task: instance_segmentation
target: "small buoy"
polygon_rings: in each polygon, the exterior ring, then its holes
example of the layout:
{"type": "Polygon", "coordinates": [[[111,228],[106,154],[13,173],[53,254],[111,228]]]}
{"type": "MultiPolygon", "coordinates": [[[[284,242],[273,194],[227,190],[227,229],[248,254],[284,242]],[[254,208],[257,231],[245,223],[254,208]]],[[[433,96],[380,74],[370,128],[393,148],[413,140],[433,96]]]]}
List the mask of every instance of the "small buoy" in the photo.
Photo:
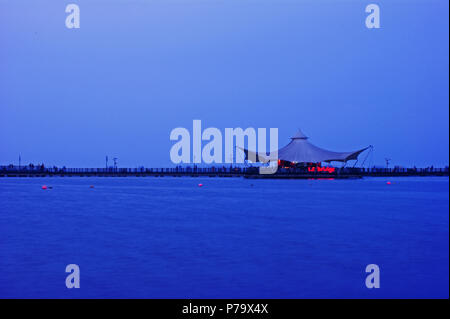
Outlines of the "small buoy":
{"type": "Polygon", "coordinates": [[[389,181],[388,180],[387,185],[391,185],[391,182],[389,181]]]}
{"type": "Polygon", "coordinates": [[[94,188],[94,185],[90,185],[90,188],[94,188]]]}
{"type": "Polygon", "coordinates": [[[43,185],[42,188],[43,190],[47,190],[45,189],[49,188],[45,185],[43,185]]]}
{"type": "Polygon", "coordinates": [[[201,187],[204,185],[200,183],[199,182],[198,186],[201,187]]]}

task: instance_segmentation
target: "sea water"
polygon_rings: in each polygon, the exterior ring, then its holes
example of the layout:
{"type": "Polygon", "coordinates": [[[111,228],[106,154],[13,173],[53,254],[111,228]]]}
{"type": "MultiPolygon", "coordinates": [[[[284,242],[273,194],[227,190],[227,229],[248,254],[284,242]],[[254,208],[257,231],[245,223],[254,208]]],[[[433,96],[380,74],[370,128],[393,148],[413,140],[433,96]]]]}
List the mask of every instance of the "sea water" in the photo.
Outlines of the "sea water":
{"type": "Polygon", "coordinates": [[[412,298],[449,298],[449,177],[368,178],[352,180],[251,180],[242,178],[132,177],[123,178],[49,177],[45,178],[0,178],[0,298],[412,298]],[[68,289],[65,285],[67,264],[77,264],[80,269],[80,288],[68,289]],[[366,288],[366,267],[374,263],[380,268],[380,288],[366,288]]]}

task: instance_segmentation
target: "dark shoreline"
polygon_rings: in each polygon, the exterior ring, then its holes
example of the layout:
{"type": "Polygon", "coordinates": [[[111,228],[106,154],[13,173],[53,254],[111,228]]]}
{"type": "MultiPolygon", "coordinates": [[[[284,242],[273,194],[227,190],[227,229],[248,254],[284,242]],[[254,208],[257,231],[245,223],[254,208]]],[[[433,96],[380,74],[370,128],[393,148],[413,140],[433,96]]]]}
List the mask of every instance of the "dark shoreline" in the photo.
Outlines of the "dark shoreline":
{"type": "Polygon", "coordinates": [[[281,168],[274,174],[270,175],[260,174],[257,167],[218,167],[201,168],[197,167],[177,168],[69,168],[21,167],[6,167],[4,166],[0,168],[0,177],[70,177],[74,176],[83,177],[126,177],[130,176],[143,177],[241,177],[253,179],[343,179],[369,177],[400,177],[423,176],[449,176],[449,168],[383,168],[336,168],[335,172],[331,173],[325,172],[310,172],[304,169],[287,169],[281,168]]]}

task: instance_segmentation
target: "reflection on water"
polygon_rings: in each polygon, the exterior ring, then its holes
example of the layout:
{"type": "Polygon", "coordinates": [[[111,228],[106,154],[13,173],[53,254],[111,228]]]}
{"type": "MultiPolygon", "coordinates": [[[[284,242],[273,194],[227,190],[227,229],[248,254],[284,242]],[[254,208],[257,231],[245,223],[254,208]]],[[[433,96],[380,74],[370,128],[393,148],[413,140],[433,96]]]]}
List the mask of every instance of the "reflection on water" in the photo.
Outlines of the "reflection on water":
{"type": "Polygon", "coordinates": [[[55,177],[51,178],[0,178],[0,297],[41,297],[76,298],[87,297],[210,298],[393,297],[448,297],[449,273],[449,178],[367,178],[360,180],[248,180],[240,178],[96,178],[55,177]],[[374,263],[380,266],[382,288],[369,290],[365,286],[365,266],[374,263]],[[80,265],[81,288],[68,290],[65,285],[65,267],[69,264],[80,265]]]}

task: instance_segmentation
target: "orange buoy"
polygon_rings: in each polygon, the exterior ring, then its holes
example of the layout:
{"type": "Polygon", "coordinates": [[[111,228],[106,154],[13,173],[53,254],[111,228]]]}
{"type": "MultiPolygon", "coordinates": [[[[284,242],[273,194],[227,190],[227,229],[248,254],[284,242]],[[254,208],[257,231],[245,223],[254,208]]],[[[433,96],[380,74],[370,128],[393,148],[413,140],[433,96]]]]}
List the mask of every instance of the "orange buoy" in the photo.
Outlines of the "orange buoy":
{"type": "Polygon", "coordinates": [[[43,190],[47,190],[45,189],[49,188],[45,185],[43,185],[42,188],[43,190]]]}
{"type": "Polygon", "coordinates": [[[200,183],[199,182],[198,186],[201,187],[204,185],[200,183]]]}
{"type": "Polygon", "coordinates": [[[389,181],[388,180],[387,185],[391,185],[391,182],[389,181]]]}

